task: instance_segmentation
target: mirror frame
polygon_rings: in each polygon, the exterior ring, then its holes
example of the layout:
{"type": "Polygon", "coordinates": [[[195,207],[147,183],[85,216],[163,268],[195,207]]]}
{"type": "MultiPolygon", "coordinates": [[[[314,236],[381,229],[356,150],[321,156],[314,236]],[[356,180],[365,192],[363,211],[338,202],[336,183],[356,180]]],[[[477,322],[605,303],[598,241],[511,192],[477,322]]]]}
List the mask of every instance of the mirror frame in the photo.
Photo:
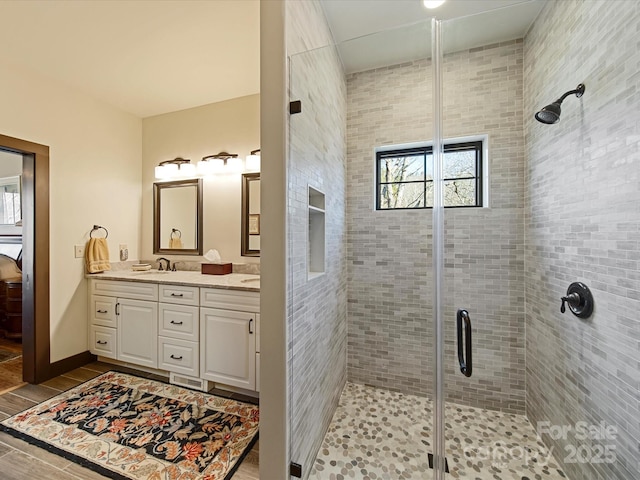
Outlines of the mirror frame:
{"type": "Polygon", "coordinates": [[[153,238],[153,254],[184,255],[202,255],[203,247],[203,196],[202,179],[189,179],[183,180],[153,183],[154,195],[153,207],[154,211],[153,238]],[[190,249],[176,249],[160,248],[160,242],[161,195],[163,190],[171,188],[185,187],[186,186],[196,186],[197,190],[196,209],[196,248],[190,249]]]}
{"type": "Polygon", "coordinates": [[[241,239],[241,256],[258,257],[260,256],[260,249],[249,249],[249,184],[251,181],[260,180],[260,172],[256,173],[248,173],[242,174],[242,198],[241,239]]]}

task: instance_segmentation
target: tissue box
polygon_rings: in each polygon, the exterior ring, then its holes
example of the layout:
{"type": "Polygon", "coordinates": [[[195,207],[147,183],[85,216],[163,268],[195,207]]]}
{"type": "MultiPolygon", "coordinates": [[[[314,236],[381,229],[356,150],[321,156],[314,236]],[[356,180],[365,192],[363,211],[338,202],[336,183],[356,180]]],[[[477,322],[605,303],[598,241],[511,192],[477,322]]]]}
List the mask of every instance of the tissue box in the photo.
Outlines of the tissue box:
{"type": "Polygon", "coordinates": [[[223,275],[232,273],[232,263],[201,263],[201,274],[218,275],[223,275]]]}

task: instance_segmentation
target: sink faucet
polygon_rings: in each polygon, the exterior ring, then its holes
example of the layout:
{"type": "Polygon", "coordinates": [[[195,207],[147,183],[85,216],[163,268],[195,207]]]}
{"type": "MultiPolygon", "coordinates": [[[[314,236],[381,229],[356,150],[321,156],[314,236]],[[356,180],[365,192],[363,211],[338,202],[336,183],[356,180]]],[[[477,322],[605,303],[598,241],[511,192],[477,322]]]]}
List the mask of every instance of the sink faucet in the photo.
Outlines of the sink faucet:
{"type": "Polygon", "coordinates": [[[170,260],[166,258],[162,257],[161,257],[156,260],[159,264],[158,270],[161,271],[163,270],[162,262],[163,260],[166,261],[166,270],[169,271],[170,271],[171,267],[170,260]]]}

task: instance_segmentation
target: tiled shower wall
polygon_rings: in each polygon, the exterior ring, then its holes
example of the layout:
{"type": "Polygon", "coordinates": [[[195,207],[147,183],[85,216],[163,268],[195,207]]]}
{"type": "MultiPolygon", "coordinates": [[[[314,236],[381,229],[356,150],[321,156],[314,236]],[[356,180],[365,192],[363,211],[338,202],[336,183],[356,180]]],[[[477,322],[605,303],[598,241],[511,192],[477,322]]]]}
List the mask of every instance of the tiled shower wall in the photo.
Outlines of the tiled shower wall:
{"type": "Polygon", "coordinates": [[[318,2],[287,2],[288,47],[290,75],[290,99],[302,101],[302,113],[291,115],[289,128],[290,144],[288,171],[288,250],[289,254],[288,295],[289,352],[291,408],[291,460],[303,466],[303,479],[307,477],[333,414],[346,379],[346,276],[345,185],[346,86],[341,64],[318,2]],[[325,239],[326,245],[325,274],[309,280],[307,276],[308,262],[308,186],[325,193],[325,239]]]}
{"type": "Polygon", "coordinates": [[[640,318],[640,75],[640,3],[636,1],[567,1],[549,2],[525,39],[525,92],[527,167],[526,239],[527,414],[535,427],[541,422],[568,428],[567,435],[543,436],[571,479],[637,479],[640,471],[640,318]],[[560,298],[573,281],[582,281],[592,289],[596,308],[590,319],[579,319],[570,313],[560,314],[560,298]],[[583,81],[587,89],[581,100],[572,95],[563,102],[561,123],[545,126],[532,120],[533,113],[583,81]],[[614,427],[614,438],[591,440],[580,438],[579,424],[614,427]],[[571,456],[579,448],[580,457],[571,456]]]}
{"type": "MultiPolygon", "coordinates": [[[[445,352],[447,399],[466,404],[518,413],[524,412],[524,235],[523,214],[524,143],[522,121],[522,41],[518,40],[446,55],[444,59],[444,137],[449,138],[483,134],[489,136],[490,208],[456,209],[446,210],[445,307],[445,352]],[[474,375],[468,379],[459,373],[455,348],[455,310],[467,307],[474,323],[474,375]]],[[[432,135],[431,111],[431,64],[425,59],[347,76],[347,175],[348,341],[348,380],[430,397],[433,377],[433,304],[431,210],[374,211],[375,147],[430,140],[432,135]]]]}

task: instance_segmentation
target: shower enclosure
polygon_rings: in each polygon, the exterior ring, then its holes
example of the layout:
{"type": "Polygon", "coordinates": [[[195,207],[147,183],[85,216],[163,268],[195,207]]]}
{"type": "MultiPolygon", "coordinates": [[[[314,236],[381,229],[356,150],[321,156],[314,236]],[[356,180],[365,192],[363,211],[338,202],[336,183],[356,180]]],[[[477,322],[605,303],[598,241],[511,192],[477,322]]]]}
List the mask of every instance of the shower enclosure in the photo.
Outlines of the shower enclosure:
{"type": "MultiPolygon", "coordinates": [[[[540,2],[524,2],[511,7],[439,21],[423,18],[399,27],[356,38],[316,38],[319,48],[294,48],[289,60],[290,118],[288,165],[288,311],[291,473],[293,478],[415,478],[419,479],[634,478],[633,433],[625,434],[623,412],[611,412],[584,392],[598,383],[574,361],[592,354],[594,324],[560,312],[560,301],[572,281],[590,282],[588,267],[575,269],[578,242],[597,228],[574,221],[576,208],[560,205],[558,198],[567,195],[557,177],[565,174],[575,188],[579,173],[560,167],[557,173],[548,168],[548,136],[563,135],[572,146],[585,139],[584,113],[579,100],[566,105],[560,128],[535,122],[533,115],[542,106],[585,80],[589,68],[574,64],[562,80],[546,70],[562,64],[557,51],[545,53],[544,36],[571,35],[547,20],[556,16],[576,18],[580,2],[541,6],[540,2]],[[580,431],[598,428],[617,432],[603,438],[580,431]],[[559,257],[573,254],[568,269],[560,271],[559,257]]],[[[633,390],[638,374],[631,372],[623,383],[633,390]]],[[[595,12],[585,21],[584,32],[598,18],[595,12]]],[[[586,42],[581,32],[568,45],[586,42]]]]}

